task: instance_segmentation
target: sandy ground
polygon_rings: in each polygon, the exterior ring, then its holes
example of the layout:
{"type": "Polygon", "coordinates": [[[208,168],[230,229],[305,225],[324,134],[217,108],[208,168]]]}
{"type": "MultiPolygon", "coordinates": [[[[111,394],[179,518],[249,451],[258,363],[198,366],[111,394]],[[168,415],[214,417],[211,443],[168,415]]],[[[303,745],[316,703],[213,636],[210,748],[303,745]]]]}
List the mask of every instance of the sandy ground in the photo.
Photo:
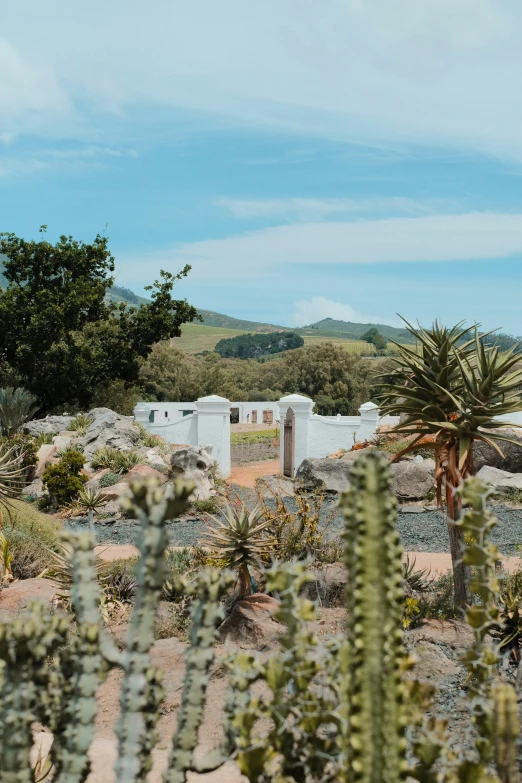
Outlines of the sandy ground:
{"type": "Polygon", "coordinates": [[[233,466],[231,474],[227,481],[240,486],[251,488],[255,488],[257,478],[269,475],[280,474],[280,459],[264,460],[243,465],[233,466]]]}

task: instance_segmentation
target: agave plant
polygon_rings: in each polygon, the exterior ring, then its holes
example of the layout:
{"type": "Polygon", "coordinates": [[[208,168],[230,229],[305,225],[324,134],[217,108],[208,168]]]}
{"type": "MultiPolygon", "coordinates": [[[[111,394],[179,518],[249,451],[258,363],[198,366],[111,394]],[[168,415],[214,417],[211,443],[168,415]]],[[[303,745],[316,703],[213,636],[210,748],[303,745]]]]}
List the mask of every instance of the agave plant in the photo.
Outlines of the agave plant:
{"type": "Polygon", "coordinates": [[[102,507],[105,503],[106,499],[100,490],[83,487],[78,494],[77,503],[77,507],[88,512],[88,523],[91,530],[94,530],[93,517],[94,519],[94,513],[102,507]]]}
{"type": "Polygon", "coordinates": [[[143,459],[139,453],[135,451],[121,452],[117,450],[114,460],[113,467],[116,472],[125,473],[140,464],[143,464],[143,459]]]}
{"type": "Polygon", "coordinates": [[[227,566],[236,569],[238,578],[239,598],[243,597],[252,593],[252,580],[250,569],[261,565],[262,558],[268,556],[274,550],[275,539],[260,536],[272,524],[270,519],[264,519],[262,509],[258,506],[250,512],[243,502],[237,509],[225,503],[223,521],[216,517],[211,517],[216,525],[208,531],[205,544],[217,551],[218,556],[226,562],[227,566]]]}
{"type": "Polygon", "coordinates": [[[88,428],[92,422],[91,421],[86,414],[79,414],[70,422],[69,429],[77,434],[77,437],[82,437],[85,435],[88,428]]]}
{"type": "Polygon", "coordinates": [[[26,483],[25,479],[26,473],[22,463],[23,461],[23,455],[18,452],[16,447],[12,447],[8,444],[0,444],[0,523],[2,507],[9,508],[10,501],[20,496],[26,483]]]}
{"type": "Polygon", "coordinates": [[[466,477],[472,474],[472,446],[476,440],[486,442],[502,454],[498,444],[512,439],[497,431],[506,425],[494,417],[515,412],[521,408],[522,370],[515,367],[519,359],[513,348],[503,353],[495,346],[487,346],[477,327],[467,328],[459,324],[449,330],[435,322],[431,329],[415,328],[405,321],[408,330],[418,343],[413,347],[396,344],[395,366],[385,382],[380,384],[379,404],[384,415],[401,415],[401,423],[394,428],[396,432],[414,436],[411,444],[394,456],[395,460],[416,449],[434,449],[437,504],[442,505],[443,492],[449,519],[449,534],[454,573],[456,603],[463,605],[469,602],[469,570],[461,560],[466,546],[461,529],[452,523],[460,517],[460,499],[456,491],[466,477]]]}
{"type": "Polygon", "coordinates": [[[36,404],[37,398],[24,388],[19,388],[7,387],[0,390],[0,433],[9,437],[18,431],[23,424],[32,417],[39,407],[36,404]]]}
{"type": "Polygon", "coordinates": [[[5,584],[14,580],[12,569],[13,555],[9,543],[3,533],[0,530],[0,583],[5,584]]]}

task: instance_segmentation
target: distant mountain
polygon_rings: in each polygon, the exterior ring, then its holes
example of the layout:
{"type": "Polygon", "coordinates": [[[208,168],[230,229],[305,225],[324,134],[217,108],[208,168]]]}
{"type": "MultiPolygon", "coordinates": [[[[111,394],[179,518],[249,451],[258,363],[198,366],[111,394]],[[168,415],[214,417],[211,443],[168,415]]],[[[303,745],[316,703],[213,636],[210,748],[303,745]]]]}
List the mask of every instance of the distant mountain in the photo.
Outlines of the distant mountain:
{"type": "Polygon", "coordinates": [[[207,326],[211,326],[239,330],[245,330],[253,332],[292,331],[287,327],[280,326],[240,319],[206,310],[198,310],[203,320],[202,323],[207,326]]]}
{"type": "Polygon", "coordinates": [[[151,300],[145,298],[135,294],[134,292],[127,288],[118,286],[112,286],[109,290],[107,298],[111,301],[117,302],[125,302],[132,305],[148,304],[151,300]]]}
{"type": "Polygon", "coordinates": [[[377,328],[382,335],[399,343],[414,343],[413,338],[405,328],[388,326],[383,324],[365,324],[341,321],[330,318],[326,318],[322,320],[297,330],[302,334],[323,336],[327,333],[332,333],[332,336],[344,337],[348,339],[358,340],[367,330],[373,327],[377,328]]]}

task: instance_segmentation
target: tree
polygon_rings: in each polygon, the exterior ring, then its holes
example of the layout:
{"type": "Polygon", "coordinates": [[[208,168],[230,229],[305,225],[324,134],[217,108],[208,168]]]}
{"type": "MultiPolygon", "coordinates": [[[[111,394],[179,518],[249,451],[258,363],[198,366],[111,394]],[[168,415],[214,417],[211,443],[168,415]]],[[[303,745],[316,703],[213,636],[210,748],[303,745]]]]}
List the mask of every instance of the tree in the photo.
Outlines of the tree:
{"type": "Polygon", "coordinates": [[[398,355],[393,359],[395,367],[381,385],[379,397],[382,412],[386,415],[400,415],[403,421],[394,430],[414,436],[410,445],[395,455],[394,459],[421,448],[434,449],[437,500],[440,507],[444,489],[453,568],[456,603],[462,606],[470,601],[470,572],[461,560],[466,547],[462,529],[453,523],[460,517],[460,497],[456,491],[466,477],[472,474],[472,452],[474,442],[478,440],[488,443],[501,453],[498,443],[512,440],[497,431],[506,425],[494,417],[519,410],[521,406],[520,385],[522,381],[522,369],[514,369],[519,359],[512,349],[503,353],[495,346],[488,346],[476,327],[469,329],[459,324],[449,330],[435,322],[431,329],[414,328],[407,323],[407,328],[417,341],[417,346],[396,345],[398,355]]]}
{"type": "Polygon", "coordinates": [[[298,348],[304,346],[304,339],[299,335],[292,332],[271,332],[269,333],[248,333],[220,340],[216,345],[214,350],[223,358],[258,359],[265,356],[298,348]]]}
{"type": "Polygon", "coordinates": [[[373,327],[368,330],[361,336],[361,340],[362,340],[374,345],[377,351],[381,351],[386,350],[387,346],[387,341],[385,337],[380,333],[376,327],[373,327]]]}
{"type": "Polygon", "coordinates": [[[180,325],[197,318],[197,311],[184,300],[174,300],[171,295],[174,284],[189,274],[189,265],[175,275],[162,271],[161,279],[146,289],[152,291],[151,303],[137,307],[107,302],[106,295],[113,283],[114,259],[109,250],[107,238],[98,235],[90,245],[62,235],[55,246],[45,240],[45,227],[41,227],[42,239],[37,242],[24,240],[11,233],[0,234],[0,253],[5,254],[4,273],[8,286],[0,294],[0,371],[11,380],[15,374],[19,382],[38,397],[41,414],[62,406],[88,408],[95,394],[117,379],[131,387],[138,379],[140,367],[156,342],[180,335],[180,325]]]}

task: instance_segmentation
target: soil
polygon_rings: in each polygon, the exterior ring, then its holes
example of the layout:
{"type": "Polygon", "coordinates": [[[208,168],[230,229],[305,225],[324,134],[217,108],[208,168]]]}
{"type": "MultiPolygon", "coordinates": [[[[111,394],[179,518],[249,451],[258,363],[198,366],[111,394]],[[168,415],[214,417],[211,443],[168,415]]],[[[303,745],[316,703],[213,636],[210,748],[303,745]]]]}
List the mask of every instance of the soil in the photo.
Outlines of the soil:
{"type": "Polygon", "coordinates": [[[236,465],[255,462],[262,460],[273,460],[279,456],[279,445],[276,445],[272,442],[265,443],[237,444],[231,444],[231,461],[232,465],[236,465]]]}
{"type": "Polygon", "coordinates": [[[257,479],[269,475],[274,475],[279,474],[280,468],[280,463],[279,459],[271,459],[266,461],[252,462],[239,466],[233,466],[229,482],[240,487],[255,488],[257,479]]]}

